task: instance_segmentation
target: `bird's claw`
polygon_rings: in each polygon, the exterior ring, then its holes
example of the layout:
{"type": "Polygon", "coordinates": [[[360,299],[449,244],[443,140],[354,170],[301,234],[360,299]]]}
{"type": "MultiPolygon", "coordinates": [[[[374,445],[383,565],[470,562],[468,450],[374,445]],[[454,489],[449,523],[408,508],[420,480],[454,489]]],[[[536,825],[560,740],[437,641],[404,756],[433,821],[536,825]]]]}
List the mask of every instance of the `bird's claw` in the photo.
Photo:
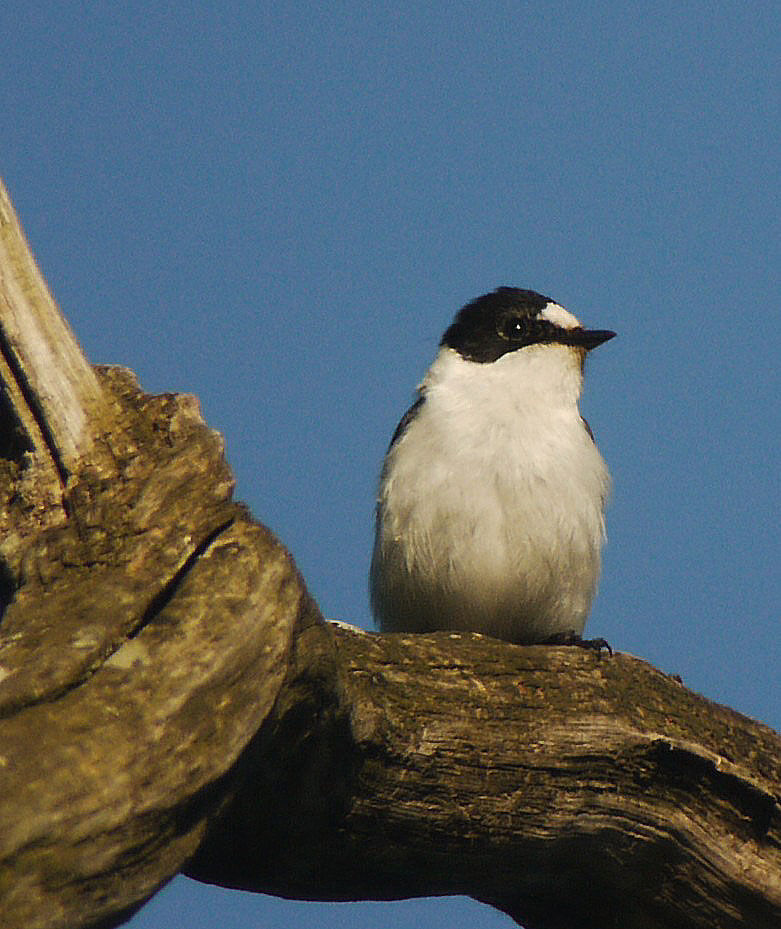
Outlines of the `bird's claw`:
{"type": "Polygon", "coordinates": [[[613,656],[613,650],[605,638],[584,639],[573,632],[559,633],[552,636],[545,640],[542,644],[552,645],[575,646],[592,650],[601,653],[602,649],[606,649],[609,655],[613,656]]]}

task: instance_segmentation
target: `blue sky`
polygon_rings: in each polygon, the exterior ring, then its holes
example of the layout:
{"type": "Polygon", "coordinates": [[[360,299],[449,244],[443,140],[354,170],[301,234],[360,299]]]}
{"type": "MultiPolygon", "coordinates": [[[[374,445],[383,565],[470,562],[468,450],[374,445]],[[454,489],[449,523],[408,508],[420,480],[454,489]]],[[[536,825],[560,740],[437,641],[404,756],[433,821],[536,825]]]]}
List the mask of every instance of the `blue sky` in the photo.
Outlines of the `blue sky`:
{"type": "MultiPolygon", "coordinates": [[[[209,424],[224,435],[240,498],[288,544],[325,615],[369,626],[366,589],[376,478],[387,441],[457,308],[500,283],[526,287],[551,295],[592,326],[620,333],[589,360],[584,407],[615,481],[602,586],[587,631],[682,678],[695,690],[781,729],[779,591],[779,214],[778,4],[767,2],[341,4],[285,3],[12,3],[0,12],[5,51],[0,66],[0,168],[45,275],[91,360],[133,367],[147,390],[195,392],[209,424]]],[[[337,927],[510,926],[510,919],[463,899],[344,905],[301,904],[210,888],[179,877],[132,920],[132,929],[337,927]]]]}

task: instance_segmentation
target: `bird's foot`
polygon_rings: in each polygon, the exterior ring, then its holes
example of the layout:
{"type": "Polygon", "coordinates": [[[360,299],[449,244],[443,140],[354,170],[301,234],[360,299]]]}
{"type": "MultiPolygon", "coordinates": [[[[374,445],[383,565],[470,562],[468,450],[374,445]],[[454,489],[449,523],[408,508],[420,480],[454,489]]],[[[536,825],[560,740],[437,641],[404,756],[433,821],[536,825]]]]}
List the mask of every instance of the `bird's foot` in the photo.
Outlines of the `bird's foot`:
{"type": "Polygon", "coordinates": [[[603,638],[585,639],[571,631],[570,632],[558,633],[545,640],[542,644],[552,645],[575,646],[592,650],[601,653],[602,649],[606,649],[609,655],[613,656],[613,651],[609,643],[603,638]]]}

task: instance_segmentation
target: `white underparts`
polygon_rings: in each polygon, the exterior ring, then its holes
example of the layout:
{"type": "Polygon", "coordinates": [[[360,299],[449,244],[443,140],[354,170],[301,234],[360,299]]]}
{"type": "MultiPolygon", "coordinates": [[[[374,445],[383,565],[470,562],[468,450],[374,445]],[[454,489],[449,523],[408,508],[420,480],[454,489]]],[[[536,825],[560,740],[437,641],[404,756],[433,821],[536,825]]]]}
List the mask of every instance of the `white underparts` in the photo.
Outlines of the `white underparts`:
{"type": "MultiPolygon", "coordinates": [[[[585,428],[577,406],[582,386],[582,353],[572,347],[550,344],[529,346],[487,364],[466,361],[455,350],[443,347],[421,385],[425,400],[415,418],[388,452],[380,484],[377,532],[370,579],[372,607],[383,631],[472,630],[515,642],[541,641],[557,633],[582,632],[597,585],[605,532],[604,507],[610,483],[606,465],[585,428]]],[[[564,325],[563,308],[550,303],[544,312],[559,325],[564,325]]]]}

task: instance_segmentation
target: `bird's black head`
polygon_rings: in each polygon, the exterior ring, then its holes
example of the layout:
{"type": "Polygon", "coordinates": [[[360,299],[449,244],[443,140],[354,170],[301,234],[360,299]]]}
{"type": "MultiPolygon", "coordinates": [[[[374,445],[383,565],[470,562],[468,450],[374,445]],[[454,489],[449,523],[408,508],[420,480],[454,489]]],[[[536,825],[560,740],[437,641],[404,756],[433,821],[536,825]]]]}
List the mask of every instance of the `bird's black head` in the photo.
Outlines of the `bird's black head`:
{"type": "Polygon", "coordinates": [[[454,349],[466,360],[482,363],[491,363],[504,355],[529,345],[544,343],[556,343],[576,346],[588,351],[616,334],[606,330],[586,330],[564,311],[558,308],[552,299],[529,290],[503,286],[470,302],[461,309],[443,336],[440,345],[454,349]],[[561,317],[568,316],[573,322],[569,325],[562,325],[562,319],[550,318],[545,310],[550,305],[556,307],[561,317]]]}

